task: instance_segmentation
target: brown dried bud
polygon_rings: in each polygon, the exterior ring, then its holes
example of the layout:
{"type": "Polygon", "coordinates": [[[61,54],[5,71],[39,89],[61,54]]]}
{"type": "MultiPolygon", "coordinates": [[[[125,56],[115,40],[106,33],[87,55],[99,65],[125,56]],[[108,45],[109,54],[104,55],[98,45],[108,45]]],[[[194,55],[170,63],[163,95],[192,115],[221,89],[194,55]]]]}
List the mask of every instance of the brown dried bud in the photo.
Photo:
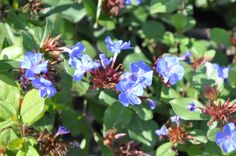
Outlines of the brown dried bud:
{"type": "Polygon", "coordinates": [[[59,41],[62,35],[62,34],[59,35],[53,38],[50,38],[50,33],[45,40],[43,44],[40,48],[43,52],[48,52],[57,51],[55,52],[59,51],[60,53],[61,49],[60,49],[61,47],[60,43],[59,41]]]}
{"type": "Polygon", "coordinates": [[[205,84],[203,93],[205,97],[211,101],[212,101],[216,100],[218,95],[218,91],[217,87],[215,88],[208,85],[206,85],[205,84]]]}
{"type": "Polygon", "coordinates": [[[106,133],[104,138],[103,141],[104,145],[109,146],[107,147],[112,147],[112,145],[113,141],[125,136],[127,135],[124,133],[117,133],[116,135],[116,131],[118,130],[114,129],[109,129],[106,133]]]}
{"type": "Polygon", "coordinates": [[[124,3],[123,0],[105,0],[103,3],[103,8],[107,14],[113,16],[117,16],[119,14],[120,10],[120,9],[124,7],[124,3]]]}

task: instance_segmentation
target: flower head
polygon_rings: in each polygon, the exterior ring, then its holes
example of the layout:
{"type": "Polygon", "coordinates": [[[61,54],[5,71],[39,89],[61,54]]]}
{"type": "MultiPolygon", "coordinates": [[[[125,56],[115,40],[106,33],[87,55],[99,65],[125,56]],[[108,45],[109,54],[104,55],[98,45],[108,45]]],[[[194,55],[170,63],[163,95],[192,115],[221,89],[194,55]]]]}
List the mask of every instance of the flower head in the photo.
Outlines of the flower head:
{"type": "Polygon", "coordinates": [[[195,111],[197,107],[194,102],[192,102],[188,104],[187,107],[189,111],[194,112],[195,111]]]}
{"type": "Polygon", "coordinates": [[[172,56],[168,54],[165,55],[157,60],[156,69],[157,73],[163,78],[164,83],[168,83],[168,82],[172,85],[176,84],[176,82],[182,79],[184,75],[184,69],[182,65],[181,65],[178,57],[172,56]]]}
{"type": "Polygon", "coordinates": [[[179,124],[180,118],[179,116],[175,115],[170,118],[171,122],[176,122],[174,123],[179,124]]]}
{"type": "Polygon", "coordinates": [[[122,50],[131,49],[133,48],[129,46],[131,45],[130,41],[126,42],[121,41],[123,40],[114,41],[114,42],[112,41],[110,36],[107,36],[105,40],[106,45],[108,50],[109,50],[113,53],[120,53],[121,51],[122,50]]]}
{"type": "Polygon", "coordinates": [[[45,73],[49,70],[47,69],[48,65],[48,61],[43,61],[42,59],[42,55],[41,53],[27,52],[25,55],[24,60],[21,62],[20,67],[21,68],[22,68],[26,69],[25,73],[25,77],[28,79],[33,80],[35,78],[35,74],[45,73]]]}
{"type": "Polygon", "coordinates": [[[77,60],[83,56],[83,51],[84,53],[85,49],[84,45],[80,42],[78,42],[72,49],[71,48],[69,52],[68,50],[70,56],[69,60],[69,64],[75,67],[76,65],[76,60],[77,60]]]}
{"type": "Polygon", "coordinates": [[[153,110],[154,109],[156,108],[157,104],[157,102],[151,99],[147,99],[149,108],[153,110]]]}
{"type": "Polygon", "coordinates": [[[76,69],[74,74],[74,78],[73,79],[77,81],[81,80],[84,76],[85,73],[90,70],[94,68],[96,68],[100,65],[99,64],[93,61],[90,57],[91,56],[86,55],[82,55],[79,59],[75,58],[73,59],[74,65],[74,66],[76,69]]]}
{"type": "Polygon", "coordinates": [[[187,52],[182,56],[181,55],[180,60],[182,60],[189,64],[191,62],[190,58],[192,55],[193,54],[189,51],[187,52]]]}
{"type": "Polygon", "coordinates": [[[56,138],[57,136],[66,134],[70,133],[70,131],[64,127],[63,126],[59,126],[57,133],[55,135],[56,138]]]}
{"type": "Polygon", "coordinates": [[[131,63],[130,65],[131,73],[125,73],[124,76],[133,80],[133,81],[137,81],[142,84],[144,88],[147,86],[151,86],[152,82],[153,74],[153,70],[147,65],[142,61],[137,62],[139,63],[131,63]]]}
{"type": "Polygon", "coordinates": [[[133,105],[137,104],[141,104],[141,99],[138,97],[143,95],[143,91],[144,93],[142,85],[126,78],[123,78],[116,86],[116,90],[119,91],[120,91],[119,98],[119,102],[120,100],[121,104],[127,107],[129,104],[133,105]]]}
{"type": "Polygon", "coordinates": [[[50,98],[51,97],[55,95],[57,91],[55,87],[54,86],[51,81],[46,80],[44,77],[40,76],[40,78],[36,78],[32,80],[32,84],[35,88],[39,89],[40,96],[43,97],[47,96],[47,94],[50,98]]]}
{"type": "Polygon", "coordinates": [[[160,129],[155,131],[155,133],[159,136],[167,136],[169,132],[166,126],[164,124],[160,129]]]}
{"type": "Polygon", "coordinates": [[[227,153],[234,151],[236,148],[236,129],[234,123],[230,123],[226,124],[223,128],[223,131],[221,132],[217,132],[216,137],[216,144],[221,147],[222,147],[223,151],[227,153]]]}
{"type": "Polygon", "coordinates": [[[229,74],[232,69],[233,68],[222,66],[221,68],[218,64],[214,63],[213,66],[217,71],[219,77],[225,79],[227,79],[229,76],[229,74]]]}

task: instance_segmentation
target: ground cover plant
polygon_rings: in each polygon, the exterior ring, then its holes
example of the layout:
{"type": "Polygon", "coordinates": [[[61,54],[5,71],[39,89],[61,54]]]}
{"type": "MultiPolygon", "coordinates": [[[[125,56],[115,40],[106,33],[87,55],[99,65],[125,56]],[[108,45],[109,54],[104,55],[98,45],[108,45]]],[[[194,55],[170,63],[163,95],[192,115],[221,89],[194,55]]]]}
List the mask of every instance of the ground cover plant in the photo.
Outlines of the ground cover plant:
{"type": "Polygon", "coordinates": [[[235,0],[0,0],[0,156],[61,156],[65,155],[72,156],[176,156],[220,156],[225,155],[236,156],[236,46],[236,5],[235,0]]]}

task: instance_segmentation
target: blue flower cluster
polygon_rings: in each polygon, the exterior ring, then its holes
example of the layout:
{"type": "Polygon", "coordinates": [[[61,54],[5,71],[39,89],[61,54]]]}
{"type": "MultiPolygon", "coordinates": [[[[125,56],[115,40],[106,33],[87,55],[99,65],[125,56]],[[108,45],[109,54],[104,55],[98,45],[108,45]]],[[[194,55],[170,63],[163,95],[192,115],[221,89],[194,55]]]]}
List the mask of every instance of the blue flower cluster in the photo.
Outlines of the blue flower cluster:
{"type": "Polygon", "coordinates": [[[83,78],[85,73],[90,70],[98,67],[99,65],[98,63],[93,61],[91,57],[88,55],[82,53],[86,50],[85,49],[84,45],[80,42],[78,42],[72,49],[67,51],[68,52],[70,57],[69,60],[69,65],[73,66],[75,69],[73,80],[78,81],[79,81],[83,78]]]}
{"type": "Polygon", "coordinates": [[[180,58],[178,57],[167,54],[166,54],[157,60],[156,69],[157,73],[161,76],[164,82],[164,83],[168,83],[172,85],[176,84],[177,82],[178,81],[183,79],[184,73],[184,69],[182,65],[180,63],[180,58]]]}
{"type": "Polygon", "coordinates": [[[131,63],[130,66],[131,72],[127,72],[123,74],[123,78],[116,86],[117,91],[121,92],[120,93],[119,96],[119,100],[124,106],[128,106],[130,104],[132,105],[141,104],[141,100],[138,96],[142,96],[146,87],[151,85],[152,84],[153,72],[151,68],[146,64],[142,61],[137,62],[139,63],[131,63]]]}
{"type": "Polygon", "coordinates": [[[216,137],[216,144],[221,147],[224,152],[227,153],[234,151],[236,148],[236,128],[234,123],[230,123],[226,124],[223,128],[223,132],[217,132],[216,137]]]}
{"type": "Polygon", "coordinates": [[[54,96],[56,93],[57,92],[56,89],[51,81],[45,79],[42,75],[42,74],[46,74],[48,71],[48,61],[45,61],[41,58],[44,56],[40,53],[32,52],[27,52],[25,55],[24,60],[21,62],[20,67],[20,68],[25,69],[25,71],[24,78],[25,78],[32,81],[32,85],[39,90],[40,96],[43,97],[49,96],[50,97],[54,96]]]}

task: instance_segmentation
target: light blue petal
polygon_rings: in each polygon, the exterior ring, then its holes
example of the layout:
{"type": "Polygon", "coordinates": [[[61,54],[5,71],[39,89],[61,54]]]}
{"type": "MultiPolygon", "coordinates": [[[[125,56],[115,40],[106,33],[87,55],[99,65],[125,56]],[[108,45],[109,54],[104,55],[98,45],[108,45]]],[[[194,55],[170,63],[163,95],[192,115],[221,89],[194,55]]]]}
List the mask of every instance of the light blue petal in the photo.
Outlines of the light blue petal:
{"type": "Polygon", "coordinates": [[[129,105],[129,101],[127,96],[128,95],[124,93],[120,93],[118,98],[119,98],[120,103],[124,106],[127,107],[129,105]]]}

